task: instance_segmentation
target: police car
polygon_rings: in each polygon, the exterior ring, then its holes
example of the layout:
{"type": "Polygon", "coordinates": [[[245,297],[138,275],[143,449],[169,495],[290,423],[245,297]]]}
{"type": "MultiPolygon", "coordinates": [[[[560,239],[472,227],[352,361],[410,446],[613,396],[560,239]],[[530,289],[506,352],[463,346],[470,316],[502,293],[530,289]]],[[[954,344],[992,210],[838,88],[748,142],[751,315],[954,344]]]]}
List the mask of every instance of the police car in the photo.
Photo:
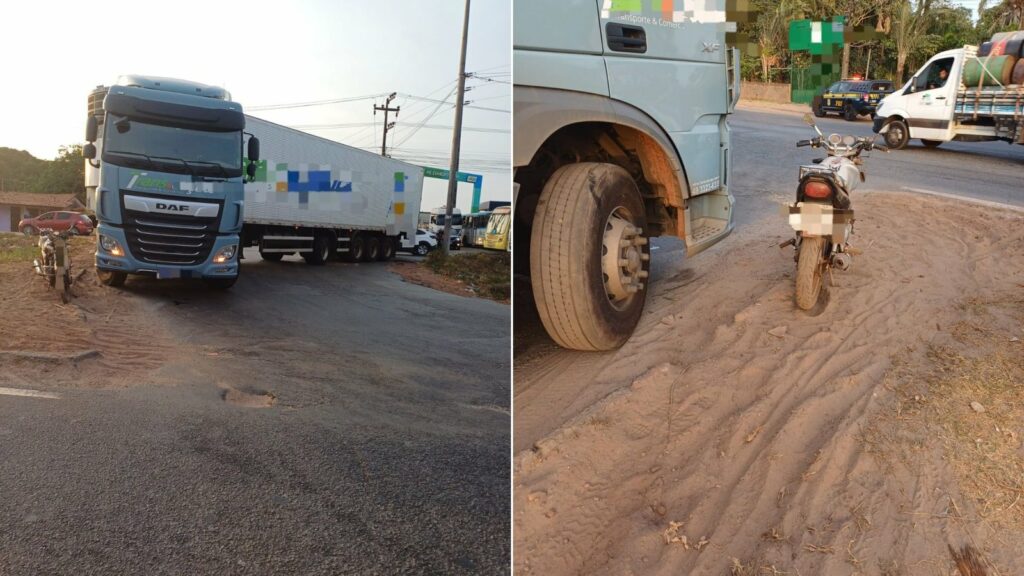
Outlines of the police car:
{"type": "Polygon", "coordinates": [[[828,87],[822,94],[815,97],[812,103],[812,109],[816,117],[823,117],[832,112],[838,113],[848,121],[855,121],[859,116],[870,114],[873,118],[878,102],[894,90],[891,80],[872,80],[844,79],[828,87]]]}

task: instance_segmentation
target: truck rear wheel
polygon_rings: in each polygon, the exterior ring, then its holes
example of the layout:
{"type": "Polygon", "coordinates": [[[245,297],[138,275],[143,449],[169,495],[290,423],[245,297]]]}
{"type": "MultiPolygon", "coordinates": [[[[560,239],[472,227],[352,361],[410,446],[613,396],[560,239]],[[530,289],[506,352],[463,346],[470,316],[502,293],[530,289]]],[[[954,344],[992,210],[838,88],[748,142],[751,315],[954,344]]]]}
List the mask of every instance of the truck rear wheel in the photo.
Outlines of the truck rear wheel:
{"type": "Polygon", "coordinates": [[[606,163],[576,163],[559,168],[545,184],[538,203],[531,236],[530,255],[531,280],[538,313],[548,333],[556,343],[567,348],[589,351],[608,350],[619,347],[630,337],[640,318],[645,300],[645,284],[649,268],[649,246],[643,234],[645,223],[643,202],[635,182],[623,168],[606,163]]]}
{"type": "Polygon", "coordinates": [[[349,246],[349,250],[346,256],[346,260],[350,262],[358,262],[363,260],[366,248],[365,239],[361,236],[354,236],[350,239],[349,246]]]}
{"type": "Polygon", "coordinates": [[[387,261],[392,259],[395,254],[395,241],[391,238],[386,237],[382,239],[380,246],[379,261],[387,261]]]}
{"type": "Polygon", "coordinates": [[[302,255],[307,264],[314,265],[322,265],[327,262],[330,256],[330,243],[327,237],[320,235],[316,235],[313,242],[312,252],[304,253],[302,255]]]}
{"type": "Polygon", "coordinates": [[[370,262],[379,260],[381,248],[380,237],[372,236],[366,241],[366,248],[363,257],[363,261],[370,262]]]}
{"type": "Polygon", "coordinates": [[[96,270],[99,281],[104,285],[111,287],[118,287],[123,286],[127,277],[127,273],[123,272],[107,270],[97,268],[96,270]]]}

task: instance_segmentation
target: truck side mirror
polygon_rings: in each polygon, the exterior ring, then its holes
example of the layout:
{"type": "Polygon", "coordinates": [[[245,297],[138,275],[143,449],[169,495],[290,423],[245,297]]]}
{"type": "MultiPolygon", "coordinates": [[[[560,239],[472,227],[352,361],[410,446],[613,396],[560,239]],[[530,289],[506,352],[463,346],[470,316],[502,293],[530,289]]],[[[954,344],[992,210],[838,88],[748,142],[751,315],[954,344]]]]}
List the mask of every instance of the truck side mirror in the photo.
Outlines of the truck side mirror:
{"type": "Polygon", "coordinates": [[[250,182],[255,180],[256,172],[256,163],[252,161],[249,161],[246,167],[246,173],[250,182]]]}
{"type": "Polygon", "coordinates": [[[98,123],[96,117],[91,114],[87,116],[86,139],[87,142],[93,142],[97,139],[98,127],[98,123]]]}
{"type": "Polygon", "coordinates": [[[82,153],[84,158],[88,160],[93,160],[96,156],[97,150],[95,146],[92,142],[88,142],[83,146],[82,153]]]}
{"type": "Polygon", "coordinates": [[[259,141],[256,137],[252,136],[248,142],[248,152],[247,156],[252,164],[259,161],[259,156],[260,150],[259,141]]]}

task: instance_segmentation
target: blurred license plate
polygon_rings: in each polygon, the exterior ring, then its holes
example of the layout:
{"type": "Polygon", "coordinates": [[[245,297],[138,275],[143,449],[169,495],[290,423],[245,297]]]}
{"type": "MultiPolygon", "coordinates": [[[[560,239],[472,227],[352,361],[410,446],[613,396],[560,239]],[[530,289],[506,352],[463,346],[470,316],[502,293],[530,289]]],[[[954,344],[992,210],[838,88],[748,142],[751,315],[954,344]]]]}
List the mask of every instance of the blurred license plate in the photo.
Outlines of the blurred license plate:
{"type": "Polygon", "coordinates": [[[172,279],[181,277],[181,270],[177,268],[157,268],[157,279],[172,279]]]}

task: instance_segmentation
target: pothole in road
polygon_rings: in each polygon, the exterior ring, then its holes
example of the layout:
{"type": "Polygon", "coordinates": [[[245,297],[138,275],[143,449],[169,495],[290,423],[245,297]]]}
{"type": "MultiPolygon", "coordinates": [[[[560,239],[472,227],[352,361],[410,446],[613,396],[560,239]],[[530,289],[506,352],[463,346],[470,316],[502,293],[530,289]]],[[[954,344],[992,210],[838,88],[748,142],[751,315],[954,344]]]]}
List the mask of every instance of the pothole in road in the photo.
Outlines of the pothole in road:
{"type": "Polygon", "coordinates": [[[223,400],[229,404],[242,407],[251,408],[268,408],[272,406],[276,403],[276,396],[270,392],[258,391],[249,392],[229,387],[225,389],[222,395],[223,400]]]}

